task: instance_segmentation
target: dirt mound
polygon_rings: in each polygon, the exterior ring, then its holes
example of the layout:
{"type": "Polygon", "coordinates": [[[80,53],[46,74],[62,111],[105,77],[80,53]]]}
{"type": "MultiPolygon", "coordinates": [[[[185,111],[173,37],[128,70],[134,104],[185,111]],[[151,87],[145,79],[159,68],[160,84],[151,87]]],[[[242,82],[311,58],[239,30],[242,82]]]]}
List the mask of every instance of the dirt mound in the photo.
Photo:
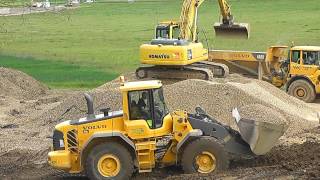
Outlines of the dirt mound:
{"type": "Polygon", "coordinates": [[[13,97],[21,99],[30,99],[38,97],[40,95],[44,95],[48,89],[48,88],[30,76],[20,71],[6,68],[0,67],[0,95],[13,97]]]}

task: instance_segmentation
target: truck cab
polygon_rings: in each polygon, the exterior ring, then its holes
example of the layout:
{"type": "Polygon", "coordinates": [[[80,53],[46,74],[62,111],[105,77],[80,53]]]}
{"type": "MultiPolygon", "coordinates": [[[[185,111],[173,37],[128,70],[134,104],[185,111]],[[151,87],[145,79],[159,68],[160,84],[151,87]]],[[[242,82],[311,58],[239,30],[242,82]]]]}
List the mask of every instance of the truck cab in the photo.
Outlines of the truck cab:
{"type": "Polygon", "coordinates": [[[320,83],[319,85],[320,77],[320,47],[314,46],[295,46],[289,49],[289,54],[289,58],[288,56],[290,62],[288,68],[287,82],[286,85],[288,93],[306,102],[312,102],[316,98],[316,94],[320,94],[320,83]]]}

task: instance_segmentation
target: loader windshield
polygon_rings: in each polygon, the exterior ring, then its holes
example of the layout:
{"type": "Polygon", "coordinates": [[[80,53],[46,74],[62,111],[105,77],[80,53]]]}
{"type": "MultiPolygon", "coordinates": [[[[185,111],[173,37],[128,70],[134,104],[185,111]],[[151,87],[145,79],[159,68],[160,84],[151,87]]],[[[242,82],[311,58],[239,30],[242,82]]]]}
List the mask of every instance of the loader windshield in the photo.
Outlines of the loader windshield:
{"type": "Polygon", "coordinates": [[[168,113],[169,112],[167,108],[165,103],[163,94],[163,90],[162,88],[158,88],[153,90],[154,108],[154,114],[155,128],[158,128],[162,126],[162,123],[163,119],[168,113]]]}

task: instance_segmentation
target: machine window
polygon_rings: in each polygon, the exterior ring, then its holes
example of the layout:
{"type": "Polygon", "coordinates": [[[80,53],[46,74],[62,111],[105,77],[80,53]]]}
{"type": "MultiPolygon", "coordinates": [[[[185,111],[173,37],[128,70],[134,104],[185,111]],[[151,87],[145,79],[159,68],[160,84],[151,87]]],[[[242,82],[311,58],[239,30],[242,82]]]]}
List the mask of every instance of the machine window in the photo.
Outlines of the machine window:
{"type": "Polygon", "coordinates": [[[143,119],[146,120],[150,128],[151,127],[153,126],[152,121],[151,110],[150,95],[150,91],[146,90],[141,90],[143,91],[133,91],[129,92],[129,104],[130,120],[139,120],[143,119]]]}
{"type": "Polygon", "coordinates": [[[300,51],[292,51],[292,62],[299,63],[300,57],[300,51]]]}
{"type": "Polygon", "coordinates": [[[303,61],[305,65],[319,65],[319,52],[315,51],[303,51],[303,61]]]}
{"type": "Polygon", "coordinates": [[[169,29],[167,28],[158,28],[156,32],[156,37],[157,39],[161,38],[168,39],[169,37],[169,29]]]}
{"type": "Polygon", "coordinates": [[[160,89],[155,89],[153,90],[154,108],[154,112],[155,128],[158,128],[162,126],[163,119],[169,112],[164,101],[163,90],[162,88],[158,88],[160,89]]]}
{"type": "Polygon", "coordinates": [[[173,37],[171,38],[175,39],[178,39],[180,35],[180,29],[177,25],[176,27],[173,27],[173,37]]]}

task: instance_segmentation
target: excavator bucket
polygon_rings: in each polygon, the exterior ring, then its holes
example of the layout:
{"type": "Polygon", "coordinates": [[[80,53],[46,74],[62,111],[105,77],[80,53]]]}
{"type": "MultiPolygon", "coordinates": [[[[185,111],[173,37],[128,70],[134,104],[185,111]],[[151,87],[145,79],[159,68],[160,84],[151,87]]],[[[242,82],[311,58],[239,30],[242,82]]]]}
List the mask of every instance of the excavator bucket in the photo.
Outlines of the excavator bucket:
{"type": "Polygon", "coordinates": [[[228,25],[221,23],[215,23],[214,26],[215,33],[217,37],[237,38],[245,39],[249,39],[250,35],[250,29],[249,24],[245,23],[236,23],[229,25],[228,25]]]}
{"type": "Polygon", "coordinates": [[[263,155],[270,151],[271,149],[276,143],[280,137],[284,134],[287,129],[287,125],[268,123],[270,122],[261,122],[249,119],[245,119],[241,118],[236,108],[233,111],[233,116],[235,117],[242,139],[249,144],[251,149],[254,154],[259,155],[263,155]]]}

